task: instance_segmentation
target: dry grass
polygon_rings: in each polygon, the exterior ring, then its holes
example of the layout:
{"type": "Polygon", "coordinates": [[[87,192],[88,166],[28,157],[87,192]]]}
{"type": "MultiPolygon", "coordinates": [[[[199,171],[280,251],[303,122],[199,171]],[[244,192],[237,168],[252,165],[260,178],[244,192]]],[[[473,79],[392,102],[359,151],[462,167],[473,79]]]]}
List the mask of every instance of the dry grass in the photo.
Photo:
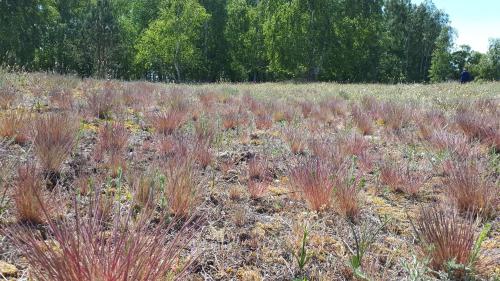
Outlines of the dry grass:
{"type": "Polygon", "coordinates": [[[310,208],[315,211],[319,211],[330,208],[335,182],[332,178],[334,173],[330,164],[318,158],[314,158],[307,161],[291,171],[291,186],[293,191],[298,192],[300,196],[306,200],[310,208]]]}
{"type": "Polygon", "coordinates": [[[7,111],[2,115],[0,117],[0,137],[5,138],[12,139],[18,144],[22,145],[29,141],[29,131],[31,119],[31,114],[23,111],[14,110],[7,111]]]}
{"type": "Polygon", "coordinates": [[[152,126],[158,134],[163,135],[171,135],[177,130],[186,122],[187,118],[187,112],[178,110],[171,109],[171,110],[162,111],[158,112],[154,112],[150,114],[148,119],[152,126]]]}
{"type": "Polygon", "coordinates": [[[192,161],[191,159],[178,157],[174,157],[165,164],[164,172],[166,177],[165,195],[170,213],[175,216],[181,218],[186,218],[191,215],[199,201],[199,196],[200,196],[198,184],[196,181],[192,161]]]}
{"type": "Polygon", "coordinates": [[[31,224],[41,224],[51,219],[51,213],[48,208],[52,208],[52,206],[47,205],[48,195],[44,190],[44,188],[35,165],[27,165],[19,168],[16,181],[15,182],[12,195],[16,216],[19,222],[31,224]]]}
{"type": "Polygon", "coordinates": [[[484,164],[471,160],[460,160],[451,161],[446,164],[446,175],[443,181],[446,188],[446,194],[452,203],[463,213],[470,212],[487,218],[491,218],[495,217],[498,207],[499,202],[498,191],[498,177],[496,180],[489,175],[485,169],[484,164]]]}
{"type": "Polygon", "coordinates": [[[423,252],[431,258],[431,267],[436,270],[441,270],[445,269],[447,262],[453,261],[459,264],[468,265],[473,252],[474,240],[474,226],[473,222],[462,218],[455,212],[446,211],[441,208],[435,206],[433,207],[422,208],[416,226],[418,235],[421,240],[421,247],[423,252]]]}
{"type": "Polygon", "coordinates": [[[69,156],[75,144],[77,135],[77,129],[75,120],[70,116],[62,114],[52,114],[42,115],[34,121],[34,131],[33,144],[35,153],[44,172],[48,174],[58,174],[62,164],[69,156]]]}
{"type": "Polygon", "coordinates": [[[13,242],[25,257],[30,267],[30,274],[36,276],[37,280],[47,280],[90,281],[94,280],[113,281],[137,280],[141,281],[164,280],[168,277],[178,281],[184,277],[193,259],[180,259],[183,248],[193,237],[193,224],[183,226],[173,237],[170,233],[176,223],[165,226],[164,221],[155,226],[150,226],[145,220],[133,221],[130,215],[117,214],[114,222],[105,231],[96,206],[101,205],[94,201],[90,208],[90,215],[83,217],[79,217],[78,205],[73,209],[77,215],[74,222],[66,220],[58,223],[49,223],[48,228],[52,239],[44,241],[38,231],[29,228],[15,227],[3,231],[13,242]]]}
{"type": "MultiPolygon", "coordinates": [[[[0,115],[5,116],[15,108],[25,113],[34,108],[33,131],[29,136],[34,145],[18,145],[8,138],[0,139],[0,170],[5,200],[0,198],[0,229],[5,229],[18,219],[14,195],[17,184],[40,187],[46,210],[31,212],[36,218],[22,228],[24,232],[2,232],[11,238],[0,237],[3,260],[19,267],[18,276],[38,277],[42,280],[122,280],[127,273],[129,280],[156,280],[155,275],[169,281],[190,262],[191,251],[200,249],[200,257],[187,276],[178,276],[178,280],[244,280],[250,278],[291,281],[298,276],[297,265],[288,242],[298,221],[310,226],[305,248],[310,258],[300,274],[310,280],[352,280],[357,274],[349,263],[365,237],[374,235],[360,265],[368,280],[401,280],[410,278],[411,269],[399,262],[415,260],[417,269],[425,271],[420,254],[437,257],[433,269],[448,270],[439,260],[462,255],[460,234],[445,234],[459,231],[471,216],[492,225],[491,236],[486,234],[478,265],[498,252],[497,226],[498,216],[498,152],[493,148],[495,134],[468,134],[466,124],[497,129],[499,83],[408,85],[364,85],[313,83],[179,85],[142,82],[84,80],[48,74],[16,74],[0,72],[0,82],[16,88],[16,97],[0,115]],[[447,205],[450,210],[440,222],[414,225],[423,232],[420,247],[410,239],[412,227],[408,219],[418,217],[418,207],[430,202],[447,205]],[[200,214],[207,220],[196,231],[200,238],[196,243],[181,243],[169,248],[181,230],[183,221],[200,214]],[[73,198],[78,206],[47,217],[49,206],[66,206],[66,198],[73,198]],[[13,167],[38,164],[37,172],[17,178],[13,167]],[[75,146],[76,130],[64,130],[67,121],[83,118],[75,146]],[[456,122],[465,105],[469,105],[472,122],[456,122]],[[47,161],[48,172],[43,164],[43,149],[59,161],[47,161]],[[376,229],[362,226],[377,225],[380,217],[390,219],[376,229]],[[163,115],[158,126],[152,122],[156,114],[163,115]],[[73,103],[64,101],[68,93],[74,98],[73,103]],[[163,220],[174,220],[175,225],[169,227],[163,220]],[[453,228],[441,222],[459,222],[453,228]],[[70,151],[57,155],[55,148],[70,151]],[[379,189],[381,181],[389,190],[379,189]],[[74,133],[52,133],[58,130],[74,133]],[[58,116],[57,122],[47,120],[58,116]],[[438,247],[426,247],[434,242],[438,247]]],[[[26,203],[23,208],[36,207],[34,192],[17,193],[26,203]]],[[[482,268],[478,279],[493,279],[495,270],[482,268]]],[[[480,229],[473,226],[473,237],[479,236],[480,229]]],[[[430,280],[442,272],[425,274],[430,280]]],[[[467,269],[468,278],[478,274],[467,269]]],[[[424,221],[431,222],[434,216],[428,215],[424,221]]]]}

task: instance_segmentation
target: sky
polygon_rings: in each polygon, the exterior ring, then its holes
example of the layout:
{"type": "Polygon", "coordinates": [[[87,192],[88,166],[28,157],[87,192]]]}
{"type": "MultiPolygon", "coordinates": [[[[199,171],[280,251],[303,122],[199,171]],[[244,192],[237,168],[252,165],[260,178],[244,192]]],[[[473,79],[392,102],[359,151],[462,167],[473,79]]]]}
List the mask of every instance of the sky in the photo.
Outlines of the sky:
{"type": "MultiPolygon", "coordinates": [[[[451,26],[457,31],[457,37],[455,41],[457,46],[464,44],[471,46],[473,50],[485,53],[488,49],[488,38],[500,38],[500,0],[432,0],[437,8],[446,12],[449,16],[451,22],[451,26]]],[[[412,2],[418,4],[426,0],[412,0],[412,2]]]]}

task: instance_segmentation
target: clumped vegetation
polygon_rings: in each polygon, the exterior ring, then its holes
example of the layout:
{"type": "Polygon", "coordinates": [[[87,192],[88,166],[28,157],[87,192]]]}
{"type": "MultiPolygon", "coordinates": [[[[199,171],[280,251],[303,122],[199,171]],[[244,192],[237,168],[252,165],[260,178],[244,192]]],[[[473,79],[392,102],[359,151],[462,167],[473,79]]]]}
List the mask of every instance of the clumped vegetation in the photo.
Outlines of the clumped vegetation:
{"type": "Polygon", "coordinates": [[[0,112],[0,260],[16,269],[14,273],[1,272],[7,279],[68,280],[416,280],[465,280],[493,280],[498,277],[498,174],[499,156],[495,140],[498,129],[498,83],[416,85],[294,84],[203,84],[181,85],[91,80],[37,73],[30,74],[1,72],[0,84],[15,95],[0,112]]]}

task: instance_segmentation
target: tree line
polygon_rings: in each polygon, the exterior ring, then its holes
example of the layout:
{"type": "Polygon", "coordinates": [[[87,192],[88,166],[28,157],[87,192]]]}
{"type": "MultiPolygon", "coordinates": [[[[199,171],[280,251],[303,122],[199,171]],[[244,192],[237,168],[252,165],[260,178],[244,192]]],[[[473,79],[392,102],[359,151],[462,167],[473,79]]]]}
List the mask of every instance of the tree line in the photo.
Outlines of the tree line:
{"type": "Polygon", "coordinates": [[[500,40],[493,40],[488,54],[477,53],[464,46],[457,50],[453,48],[453,31],[449,25],[448,16],[430,1],[417,5],[408,0],[0,0],[0,65],[20,68],[30,71],[49,71],[65,74],[76,74],[87,77],[126,79],[146,79],[160,81],[274,81],[285,80],[359,82],[415,82],[438,81],[456,78],[464,67],[470,66],[475,76],[481,79],[500,79],[500,40]]]}

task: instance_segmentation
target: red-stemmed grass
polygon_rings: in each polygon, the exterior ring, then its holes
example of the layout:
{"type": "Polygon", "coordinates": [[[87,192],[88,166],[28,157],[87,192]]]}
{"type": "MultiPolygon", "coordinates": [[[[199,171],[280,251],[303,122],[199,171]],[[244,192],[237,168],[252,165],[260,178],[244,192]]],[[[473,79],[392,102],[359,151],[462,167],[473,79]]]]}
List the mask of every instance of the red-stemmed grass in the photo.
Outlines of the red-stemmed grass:
{"type": "Polygon", "coordinates": [[[237,128],[239,126],[240,122],[240,116],[238,110],[233,108],[230,108],[223,112],[221,116],[222,120],[222,126],[224,130],[233,130],[237,128]]]}
{"type": "Polygon", "coordinates": [[[267,181],[262,181],[251,179],[250,179],[247,184],[249,194],[251,199],[256,200],[260,199],[261,198],[266,194],[268,190],[269,182],[267,181]]]}
{"type": "Polygon", "coordinates": [[[304,154],[307,144],[306,140],[304,136],[304,132],[296,128],[291,127],[287,127],[282,130],[282,131],[284,138],[284,139],[288,144],[290,149],[293,154],[304,154]]]}
{"type": "Polygon", "coordinates": [[[447,119],[443,112],[439,110],[436,109],[425,112],[424,114],[419,114],[420,117],[417,125],[419,130],[419,134],[422,139],[427,140],[431,138],[433,133],[437,130],[441,130],[445,127],[447,123],[447,119]]]}
{"type": "Polygon", "coordinates": [[[264,181],[266,181],[270,179],[270,170],[269,163],[266,158],[258,157],[254,157],[248,160],[248,174],[249,180],[264,181]]]}
{"type": "Polygon", "coordinates": [[[50,179],[54,184],[58,177],[62,163],[68,158],[76,142],[77,132],[77,121],[65,114],[46,114],[37,118],[34,123],[34,132],[33,143],[35,155],[36,155],[43,171],[50,179]]]}
{"type": "Polygon", "coordinates": [[[182,145],[180,143],[175,137],[171,136],[159,136],[156,142],[157,150],[159,152],[160,156],[165,157],[167,158],[175,155],[179,150],[178,146],[182,145]]]}
{"type": "Polygon", "coordinates": [[[306,100],[299,102],[299,105],[303,118],[305,118],[307,119],[311,114],[314,106],[312,102],[307,100],[306,100]]]}
{"type": "Polygon", "coordinates": [[[334,116],[341,117],[346,116],[346,115],[348,111],[348,105],[344,99],[339,97],[331,97],[326,100],[320,104],[320,107],[324,107],[328,109],[332,112],[334,116]]]}
{"type": "Polygon", "coordinates": [[[151,83],[145,82],[129,82],[123,86],[121,95],[121,99],[123,103],[126,107],[131,108],[137,111],[142,111],[153,104],[152,99],[154,94],[157,90],[155,86],[151,83]]]}
{"type": "Polygon", "coordinates": [[[31,120],[31,114],[26,112],[17,110],[16,111],[5,111],[3,115],[0,115],[0,137],[14,140],[15,143],[22,145],[29,141],[29,128],[31,120]]]}
{"type": "MultiPolygon", "coordinates": [[[[156,224],[149,223],[149,218],[146,214],[134,220],[134,213],[115,208],[112,223],[103,220],[101,215],[99,194],[95,200],[89,205],[87,214],[83,214],[75,198],[74,209],[74,219],[67,218],[61,221],[55,222],[48,220],[47,238],[42,237],[39,231],[29,227],[15,226],[1,230],[11,240],[25,258],[29,267],[29,274],[41,281],[63,280],[70,281],[117,281],[136,280],[140,281],[183,280],[195,258],[184,250],[192,240],[195,233],[194,228],[197,223],[191,220],[186,223],[177,231],[179,223],[175,220],[168,224],[162,220],[156,224]]],[[[40,215],[47,215],[44,211],[40,215]]]]}
{"type": "Polygon", "coordinates": [[[127,145],[128,140],[130,135],[128,131],[122,123],[114,121],[116,122],[107,122],[102,126],[100,128],[98,133],[97,154],[102,155],[107,153],[110,154],[118,154],[123,153],[127,145]]]}
{"type": "Polygon", "coordinates": [[[350,155],[359,156],[365,153],[371,146],[368,140],[366,140],[364,136],[354,131],[346,134],[342,136],[338,137],[336,141],[339,143],[341,151],[345,155],[350,155]]]}
{"type": "Polygon", "coordinates": [[[116,105],[116,86],[109,82],[106,82],[101,89],[90,89],[85,93],[87,104],[87,111],[94,117],[101,119],[109,119],[116,105]]]}
{"type": "MultiPolygon", "coordinates": [[[[12,196],[15,212],[18,222],[33,224],[35,225],[44,223],[46,219],[43,214],[44,214],[43,205],[47,202],[49,197],[43,186],[39,172],[35,165],[26,165],[20,167],[18,170],[17,177],[14,183],[12,196]]],[[[46,214],[50,217],[52,216],[52,212],[46,214]]]]}
{"type": "Polygon", "coordinates": [[[157,133],[161,135],[171,135],[183,125],[187,120],[187,111],[182,111],[175,109],[169,109],[171,110],[166,110],[155,112],[149,114],[148,119],[150,123],[157,133]]]}
{"type": "Polygon", "coordinates": [[[311,209],[315,211],[321,211],[330,208],[331,206],[332,197],[335,183],[332,178],[334,171],[329,163],[318,158],[312,158],[301,164],[292,170],[290,177],[291,190],[295,192],[304,199],[305,199],[311,209]]]}
{"type": "Polygon", "coordinates": [[[54,105],[60,110],[71,110],[74,108],[75,102],[73,95],[70,89],[69,88],[61,87],[56,86],[56,87],[49,92],[49,97],[50,103],[54,105]]]}
{"type": "Polygon", "coordinates": [[[424,186],[426,178],[422,173],[416,170],[410,168],[410,164],[406,162],[393,160],[395,161],[386,161],[379,166],[380,172],[379,177],[381,183],[389,187],[392,191],[397,192],[401,192],[407,194],[411,196],[416,196],[424,186]]]}
{"type": "Polygon", "coordinates": [[[268,161],[266,158],[258,157],[252,157],[248,162],[248,191],[252,199],[258,199],[262,197],[266,194],[269,184],[271,180],[270,166],[268,161]]]}
{"type": "Polygon", "coordinates": [[[273,124],[273,120],[271,116],[268,114],[266,113],[256,114],[254,120],[256,129],[261,130],[267,130],[271,128],[273,124]]]}
{"type": "Polygon", "coordinates": [[[200,118],[194,123],[195,135],[197,141],[202,142],[206,142],[211,143],[213,140],[216,133],[216,127],[213,121],[207,117],[203,116],[205,117],[200,118]]]}
{"type": "Polygon", "coordinates": [[[343,147],[342,143],[336,140],[320,139],[310,139],[308,143],[308,148],[312,155],[325,161],[329,162],[332,166],[337,168],[341,166],[347,156],[343,147]]]}
{"type": "Polygon", "coordinates": [[[183,218],[189,217],[194,211],[199,201],[201,193],[199,194],[200,190],[197,182],[193,165],[193,160],[189,157],[183,157],[175,156],[167,161],[164,168],[164,173],[166,177],[165,190],[164,196],[166,197],[168,207],[171,214],[176,217],[183,218]]]}
{"type": "Polygon", "coordinates": [[[389,131],[394,132],[399,132],[402,128],[407,126],[412,116],[412,112],[410,107],[400,104],[392,102],[385,102],[382,107],[381,110],[382,119],[385,126],[389,131]]]}
{"type": "Polygon", "coordinates": [[[430,136],[428,140],[430,144],[435,150],[442,151],[447,151],[453,154],[464,156],[470,155],[474,153],[474,146],[470,143],[465,135],[461,133],[456,134],[442,130],[434,130],[430,136]]]}
{"type": "Polygon", "coordinates": [[[372,96],[370,96],[366,95],[361,98],[361,102],[360,103],[365,112],[367,112],[372,118],[372,119],[377,121],[381,120],[382,116],[381,110],[382,112],[383,103],[372,96]]]}
{"type": "Polygon", "coordinates": [[[360,131],[363,135],[369,135],[373,134],[374,129],[373,126],[373,121],[370,116],[361,109],[361,107],[356,104],[355,103],[352,107],[351,112],[352,117],[355,124],[360,131]]]}
{"type": "Polygon", "coordinates": [[[204,109],[209,111],[214,107],[216,102],[217,102],[217,93],[212,91],[204,91],[198,95],[198,98],[201,103],[202,104],[204,109]]]}
{"type": "Polygon", "coordinates": [[[197,164],[199,164],[202,169],[204,169],[212,164],[214,160],[213,154],[211,150],[209,142],[205,141],[197,141],[194,145],[194,151],[193,151],[195,159],[197,164]]]}
{"type": "Polygon", "coordinates": [[[158,189],[157,184],[155,180],[155,175],[152,173],[141,173],[137,172],[130,176],[129,180],[131,187],[131,191],[133,195],[133,201],[136,207],[142,209],[150,209],[156,206],[156,201],[158,189]]]}
{"type": "Polygon", "coordinates": [[[124,158],[125,151],[130,134],[123,124],[116,122],[106,122],[99,130],[99,134],[95,157],[97,161],[103,160],[105,166],[114,178],[118,175],[120,170],[123,172],[126,168],[126,162],[124,158]]]}
{"type": "MultiPolygon", "coordinates": [[[[416,229],[421,245],[422,252],[431,259],[430,264],[434,270],[447,270],[447,263],[452,261],[456,264],[469,265],[474,249],[474,223],[469,219],[464,219],[453,211],[444,210],[443,207],[431,206],[426,207],[422,207],[416,223],[416,229]]],[[[458,272],[454,272],[454,274],[461,274],[458,272]]]]}
{"type": "Polygon", "coordinates": [[[444,166],[445,174],[443,181],[447,196],[451,202],[462,213],[470,212],[478,216],[485,218],[493,218],[497,213],[500,202],[498,192],[498,186],[499,180],[489,173],[484,164],[472,159],[454,159],[456,160],[447,161],[444,166]]]}
{"type": "Polygon", "coordinates": [[[335,184],[334,193],[336,203],[339,213],[351,221],[355,221],[358,217],[361,209],[360,202],[360,193],[362,186],[362,177],[358,175],[354,175],[355,171],[352,169],[347,169],[343,167],[343,168],[337,170],[335,177],[335,184]]]}
{"type": "Polygon", "coordinates": [[[482,113],[478,112],[474,112],[465,109],[461,109],[457,111],[455,118],[455,122],[469,138],[478,140],[485,144],[493,147],[498,150],[500,148],[499,144],[499,139],[500,123],[498,120],[498,115],[482,113]]]}
{"type": "Polygon", "coordinates": [[[286,114],[287,109],[285,104],[281,103],[270,103],[268,107],[268,112],[270,112],[272,113],[272,117],[274,122],[282,122],[287,121],[286,114]]]}

